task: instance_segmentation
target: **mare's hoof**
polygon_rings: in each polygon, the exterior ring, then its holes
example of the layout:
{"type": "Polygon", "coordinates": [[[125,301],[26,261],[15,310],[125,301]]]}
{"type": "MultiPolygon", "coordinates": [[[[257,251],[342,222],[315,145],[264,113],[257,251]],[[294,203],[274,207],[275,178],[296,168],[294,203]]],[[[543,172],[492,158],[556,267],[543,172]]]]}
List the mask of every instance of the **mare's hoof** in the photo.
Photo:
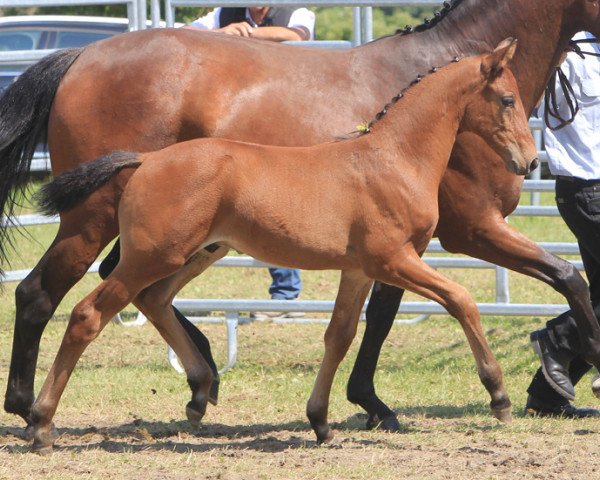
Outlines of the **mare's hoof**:
{"type": "Polygon", "coordinates": [[[592,381],[592,391],[596,397],[600,399],[600,374],[598,373],[597,372],[592,381]]]}
{"type": "Polygon", "coordinates": [[[374,415],[370,415],[367,421],[366,426],[367,430],[379,430],[387,432],[396,432],[400,431],[401,427],[395,415],[390,415],[380,420],[376,414],[374,415]]]}
{"type": "Polygon", "coordinates": [[[506,407],[504,408],[492,409],[492,413],[494,417],[498,419],[501,423],[508,424],[512,423],[512,407],[506,407]]]}
{"type": "Polygon", "coordinates": [[[53,447],[52,445],[48,446],[38,446],[37,447],[35,443],[32,446],[32,452],[37,454],[41,456],[47,456],[53,453],[53,447]]]}
{"type": "Polygon", "coordinates": [[[188,420],[194,428],[199,428],[201,424],[201,421],[205,413],[205,408],[200,410],[194,408],[192,402],[189,402],[186,407],[186,415],[188,420]]]}
{"type": "Polygon", "coordinates": [[[315,431],[317,438],[317,443],[318,445],[330,443],[333,440],[334,436],[333,432],[329,426],[325,427],[327,428],[317,429],[315,431]]]}
{"type": "Polygon", "coordinates": [[[220,383],[220,377],[217,375],[213,380],[210,389],[208,398],[208,402],[215,406],[218,404],[218,400],[220,383]]]}

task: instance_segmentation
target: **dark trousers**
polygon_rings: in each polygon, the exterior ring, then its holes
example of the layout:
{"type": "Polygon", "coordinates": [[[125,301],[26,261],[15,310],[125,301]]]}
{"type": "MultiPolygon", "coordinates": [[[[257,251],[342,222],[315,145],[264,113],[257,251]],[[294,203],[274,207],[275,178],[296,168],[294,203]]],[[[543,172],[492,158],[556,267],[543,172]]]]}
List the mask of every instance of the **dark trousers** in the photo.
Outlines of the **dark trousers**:
{"type": "MultiPolygon", "coordinates": [[[[558,177],[556,181],[556,200],[559,211],[566,224],[576,237],[589,284],[592,303],[597,319],[600,318],[600,180],[584,180],[573,178],[558,177]]],[[[571,380],[574,386],[591,367],[580,355],[580,343],[576,323],[570,310],[547,322],[546,327],[551,342],[558,348],[573,355],[569,370],[571,380]]],[[[545,380],[542,371],[538,369],[527,391],[533,396],[547,403],[563,404],[568,401],[554,391],[545,380]]]]}

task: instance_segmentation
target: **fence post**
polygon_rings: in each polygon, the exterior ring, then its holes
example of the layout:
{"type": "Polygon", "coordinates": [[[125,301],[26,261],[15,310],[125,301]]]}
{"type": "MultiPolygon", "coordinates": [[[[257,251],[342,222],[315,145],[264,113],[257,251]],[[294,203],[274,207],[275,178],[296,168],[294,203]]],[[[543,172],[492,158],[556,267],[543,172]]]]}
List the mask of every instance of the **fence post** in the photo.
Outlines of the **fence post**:
{"type": "Polygon", "coordinates": [[[367,43],[373,40],[373,11],[372,7],[362,7],[362,15],[361,19],[362,25],[362,37],[363,43],[367,43]]]}
{"type": "Polygon", "coordinates": [[[353,7],[353,33],[352,46],[355,47],[362,44],[361,9],[360,7],[353,7]]]}

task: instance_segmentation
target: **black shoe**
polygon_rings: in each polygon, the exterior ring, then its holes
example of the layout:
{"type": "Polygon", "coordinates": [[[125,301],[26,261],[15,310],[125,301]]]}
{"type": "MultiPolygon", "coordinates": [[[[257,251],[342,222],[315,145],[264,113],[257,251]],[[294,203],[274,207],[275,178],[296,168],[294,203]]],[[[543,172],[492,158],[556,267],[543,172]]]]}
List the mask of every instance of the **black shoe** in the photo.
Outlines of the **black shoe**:
{"type": "Polygon", "coordinates": [[[555,347],[550,340],[546,330],[540,330],[530,333],[530,340],[533,348],[540,360],[543,373],[545,378],[551,387],[558,393],[566,399],[571,401],[575,399],[575,392],[574,387],[569,377],[569,365],[572,358],[571,354],[555,347]]]}
{"type": "Polygon", "coordinates": [[[525,410],[525,414],[529,416],[550,417],[557,417],[573,419],[596,417],[600,417],[600,411],[592,408],[577,408],[568,402],[558,405],[548,405],[544,404],[529,394],[525,410]]]}

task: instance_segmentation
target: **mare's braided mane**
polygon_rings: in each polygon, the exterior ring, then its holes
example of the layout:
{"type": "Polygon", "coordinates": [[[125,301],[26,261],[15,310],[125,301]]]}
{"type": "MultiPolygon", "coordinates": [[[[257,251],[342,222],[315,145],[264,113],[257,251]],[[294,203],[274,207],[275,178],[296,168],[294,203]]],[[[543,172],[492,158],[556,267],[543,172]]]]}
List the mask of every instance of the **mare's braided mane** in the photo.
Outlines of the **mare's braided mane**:
{"type": "Polygon", "coordinates": [[[425,18],[423,23],[419,25],[415,26],[406,25],[403,29],[397,29],[396,34],[404,35],[415,32],[421,32],[433,27],[436,25],[452,10],[459,4],[460,4],[462,0],[451,0],[449,1],[444,1],[442,9],[434,12],[433,18],[425,18]]]}

